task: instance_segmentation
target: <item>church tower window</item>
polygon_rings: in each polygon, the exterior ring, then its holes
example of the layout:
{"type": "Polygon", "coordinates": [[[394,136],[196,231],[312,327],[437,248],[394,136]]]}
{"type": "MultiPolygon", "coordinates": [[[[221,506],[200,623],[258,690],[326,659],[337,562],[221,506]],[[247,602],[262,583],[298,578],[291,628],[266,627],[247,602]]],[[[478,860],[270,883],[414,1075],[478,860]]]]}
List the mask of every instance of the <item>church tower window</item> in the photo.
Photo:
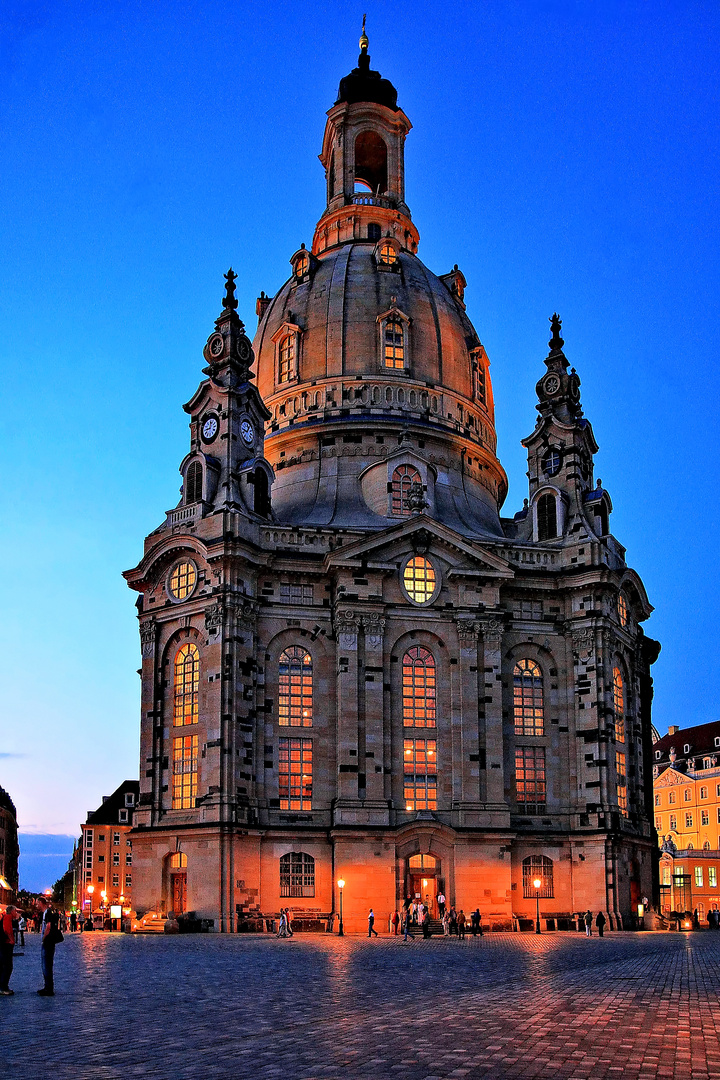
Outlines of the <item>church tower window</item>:
{"type": "Polygon", "coordinates": [[[544,473],[549,477],[553,477],[560,471],[561,463],[561,459],[559,451],[552,447],[545,456],[542,462],[542,468],[544,473]]]}
{"type": "Polygon", "coordinates": [[[280,808],[294,810],[312,810],[312,740],[303,738],[280,738],[279,743],[279,788],[280,808]]]}
{"type": "Polygon", "coordinates": [[[522,736],[544,736],[544,710],[542,673],[537,663],[528,659],[521,659],[515,665],[513,672],[513,705],[515,734],[522,736]]]}
{"type": "Polygon", "coordinates": [[[435,662],[431,652],[423,647],[417,646],[407,651],[403,657],[403,726],[426,727],[436,727],[436,675],[435,662]]]}
{"type": "Polygon", "coordinates": [[[627,626],[629,619],[627,602],[623,594],[619,592],[617,600],[617,608],[620,624],[623,628],[627,626]]]}
{"type": "Polygon", "coordinates": [[[415,739],[404,739],[404,789],[405,809],[409,811],[416,810],[432,810],[437,808],[437,745],[435,740],[415,739]]]}
{"type": "Polygon", "coordinates": [[[516,801],[519,814],[534,815],[544,813],[546,809],[546,792],[545,749],[541,747],[516,747],[515,756],[516,788],[516,801]]]}
{"type": "Polygon", "coordinates": [[[294,334],[287,334],[280,342],[278,352],[278,383],[283,383],[288,382],[294,377],[295,373],[296,340],[294,334]]]}
{"type": "Polygon", "coordinates": [[[556,497],[552,494],[545,494],[540,497],[537,504],[537,514],[538,540],[543,541],[557,537],[557,514],[556,497]]]}
{"type": "Polygon", "coordinates": [[[172,809],[189,809],[194,807],[197,790],[198,735],[173,738],[173,770],[172,809]]]}
{"type": "Polygon", "coordinates": [[[282,725],[308,727],[313,725],[313,675],[312,658],[309,652],[298,646],[291,646],[282,652],[279,659],[278,723],[282,725]]]}
{"type": "Polygon", "coordinates": [[[381,227],[378,223],[369,223],[367,227],[367,236],[370,241],[380,241],[382,232],[381,227]]]}
{"type": "Polygon", "coordinates": [[[172,599],[179,601],[186,599],[191,595],[195,588],[197,581],[197,571],[195,566],[192,562],[184,561],[179,563],[175,566],[170,574],[168,582],[168,590],[172,599]]]}
{"type": "Polygon", "coordinates": [[[182,646],[176,654],[174,664],[174,726],[198,723],[199,676],[200,666],[199,652],[196,646],[191,643],[182,646]]]}
{"type": "Polygon", "coordinates": [[[428,559],[422,556],[415,556],[408,560],[403,573],[403,582],[405,590],[410,600],[419,605],[427,604],[433,599],[437,588],[436,574],[433,565],[428,559]]]}
{"type": "Polygon", "coordinates": [[[407,501],[413,483],[422,483],[419,471],[411,465],[403,465],[397,467],[393,472],[391,486],[391,512],[393,516],[411,516],[411,511],[407,501]]]}
{"type": "Polygon", "coordinates": [[[186,504],[191,504],[202,500],[202,488],[203,472],[201,463],[198,460],[190,464],[186,472],[184,494],[186,504]]]}
{"type": "Polygon", "coordinates": [[[615,730],[615,735],[617,742],[625,743],[624,691],[623,680],[621,672],[618,667],[614,667],[613,672],[613,706],[615,730]]]}
{"type": "Polygon", "coordinates": [[[405,348],[403,328],[402,324],[399,320],[389,319],[385,322],[383,332],[384,354],[384,364],[386,368],[401,369],[405,368],[405,348]]]}
{"type": "Polygon", "coordinates": [[[370,193],[374,195],[381,195],[387,190],[387,147],[383,139],[376,131],[368,130],[359,133],[354,144],[355,173],[356,183],[365,182],[370,193]]]}

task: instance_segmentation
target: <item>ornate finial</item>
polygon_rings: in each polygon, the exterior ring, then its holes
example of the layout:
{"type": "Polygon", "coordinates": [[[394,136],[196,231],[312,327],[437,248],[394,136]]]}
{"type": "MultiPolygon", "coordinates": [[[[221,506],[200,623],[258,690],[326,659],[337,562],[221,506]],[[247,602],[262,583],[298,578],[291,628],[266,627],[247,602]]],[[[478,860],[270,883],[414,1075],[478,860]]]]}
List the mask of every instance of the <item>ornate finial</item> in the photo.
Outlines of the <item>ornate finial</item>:
{"type": "Polygon", "coordinates": [[[359,44],[361,51],[367,51],[369,44],[369,40],[367,36],[365,31],[366,21],[366,14],[364,14],[363,17],[361,37],[360,36],[359,44]]]}
{"type": "Polygon", "coordinates": [[[564,340],[560,335],[562,322],[557,313],[554,313],[550,320],[552,336],[548,344],[552,352],[560,352],[564,344],[564,340]]]}
{"type": "Polygon", "coordinates": [[[413,481],[410,486],[410,489],[405,499],[405,503],[412,514],[421,514],[429,505],[423,491],[423,486],[421,482],[417,481],[413,481]]]}
{"type": "Polygon", "coordinates": [[[235,296],[235,282],[237,278],[231,267],[228,272],[224,277],[226,281],[226,294],[222,301],[223,305],[223,310],[235,311],[238,306],[238,302],[235,296]]]}

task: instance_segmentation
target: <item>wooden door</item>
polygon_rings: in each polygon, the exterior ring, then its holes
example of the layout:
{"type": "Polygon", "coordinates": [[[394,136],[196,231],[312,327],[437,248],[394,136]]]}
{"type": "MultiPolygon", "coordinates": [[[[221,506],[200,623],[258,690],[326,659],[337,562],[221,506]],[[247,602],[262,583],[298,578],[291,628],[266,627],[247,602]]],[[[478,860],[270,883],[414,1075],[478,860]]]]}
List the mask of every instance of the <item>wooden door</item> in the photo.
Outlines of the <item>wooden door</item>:
{"type": "Polygon", "coordinates": [[[173,911],[176,917],[185,912],[187,901],[187,872],[172,873],[173,911]]]}

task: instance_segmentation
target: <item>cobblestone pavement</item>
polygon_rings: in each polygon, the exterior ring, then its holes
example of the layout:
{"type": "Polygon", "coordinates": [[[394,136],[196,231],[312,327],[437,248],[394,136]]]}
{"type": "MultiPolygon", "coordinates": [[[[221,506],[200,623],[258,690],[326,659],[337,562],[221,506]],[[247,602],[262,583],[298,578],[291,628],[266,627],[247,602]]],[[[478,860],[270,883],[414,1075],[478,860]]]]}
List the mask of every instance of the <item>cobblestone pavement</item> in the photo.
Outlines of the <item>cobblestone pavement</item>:
{"type": "Polygon", "coordinates": [[[30,934],[24,956],[15,958],[14,997],[0,998],[0,1059],[3,1076],[39,1080],[125,1080],[131,1076],[183,1080],[347,1078],[351,1080],[439,1080],[443,1078],[556,1078],[574,1080],[677,1078],[692,1080],[720,1077],[719,1041],[720,932],[678,934],[608,934],[603,940],[570,933],[485,936],[477,940],[434,939],[402,945],[399,940],[297,935],[290,942],[263,935],[138,937],[104,934],[68,935],[56,954],[56,997],[42,999],[33,992],[40,985],[39,940],[30,934]]]}

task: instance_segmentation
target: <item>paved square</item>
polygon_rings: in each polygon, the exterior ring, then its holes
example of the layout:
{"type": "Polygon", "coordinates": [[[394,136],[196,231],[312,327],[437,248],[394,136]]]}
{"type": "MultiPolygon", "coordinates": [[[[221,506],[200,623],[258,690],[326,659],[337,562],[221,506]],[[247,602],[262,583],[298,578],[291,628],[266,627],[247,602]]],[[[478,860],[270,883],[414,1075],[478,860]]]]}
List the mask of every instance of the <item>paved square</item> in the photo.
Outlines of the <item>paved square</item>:
{"type": "Polygon", "coordinates": [[[39,999],[33,991],[40,985],[38,937],[29,934],[24,955],[15,960],[14,997],[0,999],[0,1058],[5,1076],[83,1080],[90,1078],[160,1077],[175,1080],[258,1077],[297,1080],[343,1076],[353,1080],[433,1080],[446,1077],[587,1080],[664,1077],[698,1080],[720,1076],[719,1044],[720,932],[688,934],[609,934],[602,940],[569,933],[541,935],[490,935],[463,943],[453,939],[416,940],[407,946],[387,937],[374,940],[307,935],[284,941],[265,935],[140,937],[101,934],[69,935],[57,950],[55,999],[39,999]]]}

